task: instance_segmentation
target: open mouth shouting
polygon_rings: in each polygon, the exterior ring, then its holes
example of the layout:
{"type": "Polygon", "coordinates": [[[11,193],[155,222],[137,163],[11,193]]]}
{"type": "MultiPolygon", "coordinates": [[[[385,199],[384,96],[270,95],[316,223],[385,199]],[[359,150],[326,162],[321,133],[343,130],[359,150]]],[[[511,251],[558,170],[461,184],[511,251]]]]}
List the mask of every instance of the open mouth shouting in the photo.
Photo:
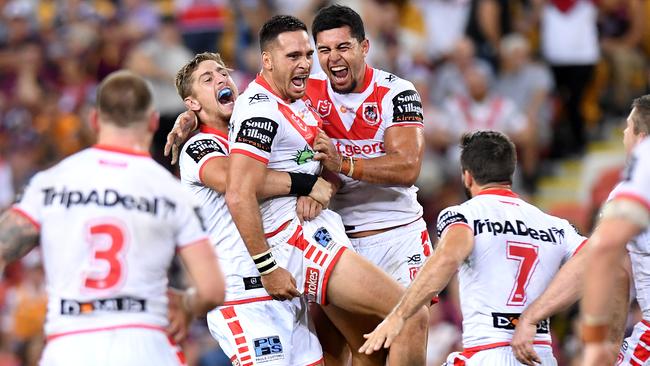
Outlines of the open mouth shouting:
{"type": "Polygon", "coordinates": [[[304,74],[306,75],[302,75],[294,76],[291,80],[291,85],[290,85],[294,92],[298,93],[302,93],[305,91],[306,87],[306,79],[308,78],[308,74],[304,74]]]}
{"type": "Polygon", "coordinates": [[[228,87],[222,89],[217,92],[217,101],[222,105],[226,106],[234,103],[235,98],[232,89],[228,87]]]}

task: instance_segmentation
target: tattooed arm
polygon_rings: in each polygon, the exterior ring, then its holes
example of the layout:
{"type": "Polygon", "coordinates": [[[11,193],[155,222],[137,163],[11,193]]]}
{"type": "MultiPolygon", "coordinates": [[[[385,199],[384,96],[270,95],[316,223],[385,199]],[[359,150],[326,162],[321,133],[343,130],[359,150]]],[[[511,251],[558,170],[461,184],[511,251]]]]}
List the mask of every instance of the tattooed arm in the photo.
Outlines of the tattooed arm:
{"type": "Polygon", "coordinates": [[[0,217],[0,273],[6,265],[22,257],[26,254],[39,243],[40,232],[29,220],[13,210],[6,210],[0,217]]]}

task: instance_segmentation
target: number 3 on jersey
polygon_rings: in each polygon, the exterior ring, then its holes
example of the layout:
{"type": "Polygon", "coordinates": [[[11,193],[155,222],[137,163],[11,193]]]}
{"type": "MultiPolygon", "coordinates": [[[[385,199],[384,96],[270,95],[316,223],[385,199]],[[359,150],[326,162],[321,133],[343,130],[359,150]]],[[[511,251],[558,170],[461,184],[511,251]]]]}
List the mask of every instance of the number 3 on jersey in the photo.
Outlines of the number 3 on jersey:
{"type": "Polygon", "coordinates": [[[126,246],[126,230],[123,224],[114,220],[109,221],[96,221],[89,225],[88,224],[87,241],[91,246],[93,251],[93,258],[85,277],[84,282],[84,287],[89,289],[98,290],[107,290],[121,283],[122,276],[124,275],[123,264],[123,252],[126,246]]]}
{"type": "Polygon", "coordinates": [[[507,241],[507,259],[518,261],[519,263],[514,285],[507,303],[508,306],[523,306],[526,302],[526,296],[525,291],[539,261],[538,254],[538,246],[532,244],[507,241]]]}

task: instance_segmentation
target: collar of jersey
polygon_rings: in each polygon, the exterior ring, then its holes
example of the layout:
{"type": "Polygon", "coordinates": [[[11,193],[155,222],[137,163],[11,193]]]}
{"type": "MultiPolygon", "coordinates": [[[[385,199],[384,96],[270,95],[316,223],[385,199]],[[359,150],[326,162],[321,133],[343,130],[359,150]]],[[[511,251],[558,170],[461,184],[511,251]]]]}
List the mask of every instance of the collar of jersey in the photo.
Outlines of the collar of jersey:
{"type": "Polygon", "coordinates": [[[208,126],[204,124],[201,124],[200,128],[200,132],[209,134],[213,134],[218,136],[221,137],[227,141],[228,141],[228,135],[221,131],[217,129],[208,126]]]}
{"type": "Polygon", "coordinates": [[[496,195],[514,198],[519,198],[519,196],[515,193],[508,189],[496,188],[489,188],[481,191],[476,195],[496,195]]]}
{"type": "Polygon", "coordinates": [[[283,98],[274,91],[270,85],[263,76],[262,76],[260,72],[255,78],[255,82],[261,86],[272,94],[276,97],[281,100],[285,103],[287,104],[291,104],[291,102],[289,99],[285,99],[283,98]]]}
{"type": "Polygon", "coordinates": [[[140,151],[129,149],[112,146],[108,145],[96,144],[92,146],[95,150],[96,149],[118,153],[135,156],[146,157],[151,157],[151,155],[147,152],[140,151]]]}

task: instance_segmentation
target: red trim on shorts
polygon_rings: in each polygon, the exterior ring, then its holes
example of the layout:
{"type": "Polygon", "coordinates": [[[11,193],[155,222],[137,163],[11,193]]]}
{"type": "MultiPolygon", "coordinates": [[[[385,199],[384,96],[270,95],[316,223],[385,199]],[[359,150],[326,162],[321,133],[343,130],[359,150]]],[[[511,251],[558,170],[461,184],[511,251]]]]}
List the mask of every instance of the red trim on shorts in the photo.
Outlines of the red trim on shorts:
{"type": "Polygon", "coordinates": [[[647,326],[650,327],[650,322],[644,319],[642,319],[641,322],[642,323],[647,326]]]}
{"type": "Polygon", "coordinates": [[[15,205],[10,208],[10,209],[26,219],[38,230],[40,231],[40,224],[29,214],[25,211],[15,205]]]}
{"type": "Polygon", "coordinates": [[[323,252],[319,250],[316,255],[314,259],[313,258],[313,262],[319,263],[318,262],[319,258],[320,258],[323,253],[323,252]]]}
{"type": "Polygon", "coordinates": [[[174,340],[171,336],[167,337],[169,344],[174,348],[176,352],[175,354],[178,360],[180,365],[185,366],[187,365],[186,358],[182,349],[174,340]]]}
{"type": "Polygon", "coordinates": [[[191,242],[189,242],[189,243],[177,246],[177,248],[176,252],[180,252],[180,251],[193,246],[200,244],[205,242],[207,245],[211,247],[211,245],[209,239],[210,238],[205,237],[191,242]]]}
{"type": "MultiPolygon", "coordinates": [[[[644,365],[649,358],[650,360],[650,351],[645,346],[650,347],[650,330],[646,330],[639,338],[639,342],[636,346],[633,352],[633,356],[637,360],[631,359],[630,362],[632,365],[632,361],[641,361],[644,365]],[[641,343],[645,344],[646,346],[643,345],[641,343]]],[[[643,324],[647,326],[647,323],[642,320],[643,324]]]]}
{"type": "Polygon", "coordinates": [[[209,158],[203,162],[199,169],[198,176],[199,179],[201,183],[205,184],[205,182],[203,178],[203,172],[208,162],[212,161],[213,159],[220,158],[224,158],[228,156],[221,155],[219,156],[213,156],[209,158]]]}
{"type": "Polygon", "coordinates": [[[624,192],[623,192],[616,194],[612,199],[612,200],[619,199],[626,199],[634,201],[639,203],[643,205],[646,209],[646,210],[650,211],[650,202],[649,202],[643,197],[634,193],[624,192]]]}
{"type": "Polygon", "coordinates": [[[322,295],[321,300],[321,305],[327,305],[326,297],[329,278],[335,266],[339,260],[343,253],[347,248],[342,246],[335,255],[325,272],[321,288],[322,295]]]}
{"type": "Polygon", "coordinates": [[[317,264],[322,267],[325,263],[329,255],[328,253],[324,253],[324,255],[320,262],[317,264]]]}
{"type": "Polygon", "coordinates": [[[238,358],[240,362],[252,359],[251,358],[249,349],[246,345],[246,337],[237,316],[235,307],[229,306],[231,307],[220,308],[219,310],[226,321],[229,328],[233,336],[236,345],[235,349],[236,354],[230,359],[232,360],[238,358]]]}
{"type": "Polygon", "coordinates": [[[498,195],[502,196],[515,198],[519,198],[519,196],[515,193],[508,189],[496,188],[489,188],[481,191],[476,195],[498,195]]]}
{"type": "Polygon", "coordinates": [[[100,144],[96,144],[92,146],[92,148],[107,151],[118,153],[135,156],[144,157],[151,157],[151,156],[148,152],[140,151],[124,148],[119,147],[100,144]]]}
{"type": "Polygon", "coordinates": [[[306,249],[309,244],[309,243],[303,236],[303,231],[301,226],[298,226],[298,227],[294,233],[289,239],[287,242],[287,244],[291,245],[303,251],[306,249]]]}
{"type": "Polygon", "coordinates": [[[290,224],[291,220],[288,220],[277,228],[269,233],[265,233],[264,235],[267,239],[272,237],[276,235],[282,231],[290,224]]]}
{"type": "Polygon", "coordinates": [[[309,246],[309,248],[305,254],[305,258],[309,260],[311,260],[311,257],[316,249],[313,245],[311,246],[309,246]]]}
{"type": "Polygon", "coordinates": [[[237,300],[227,301],[222,304],[225,306],[239,305],[244,304],[258,302],[272,300],[274,299],[270,296],[265,296],[261,297],[251,298],[237,300]]]}
{"type": "Polygon", "coordinates": [[[159,326],[150,325],[146,324],[123,324],[125,325],[107,326],[109,327],[92,328],[51,334],[46,337],[46,341],[48,342],[61,337],[80,334],[96,332],[107,331],[132,328],[144,329],[157,330],[166,333],[165,329],[159,326]]]}
{"type": "MultiPolygon", "coordinates": [[[[492,343],[473,347],[465,348],[461,354],[467,357],[465,353],[471,353],[472,355],[475,353],[486,350],[497,348],[510,346],[510,342],[495,342],[497,343],[492,343]]],[[[534,341],[533,344],[536,345],[542,345],[551,346],[553,342],[549,341],[534,341]]]]}
{"type": "Polygon", "coordinates": [[[246,150],[242,149],[234,149],[230,151],[230,155],[237,154],[245,155],[263,163],[263,164],[267,165],[269,161],[268,159],[246,150]]]}
{"type": "Polygon", "coordinates": [[[324,360],[325,359],[321,357],[318,361],[305,365],[306,366],[315,366],[321,364],[324,360]]]}
{"type": "Polygon", "coordinates": [[[208,126],[205,124],[201,123],[199,128],[200,132],[208,134],[212,134],[218,136],[227,141],[228,141],[228,135],[225,133],[215,128],[208,126]]]}
{"type": "Polygon", "coordinates": [[[575,256],[578,252],[582,250],[586,243],[587,243],[588,239],[586,239],[577,247],[572,256],[575,256]]]}

